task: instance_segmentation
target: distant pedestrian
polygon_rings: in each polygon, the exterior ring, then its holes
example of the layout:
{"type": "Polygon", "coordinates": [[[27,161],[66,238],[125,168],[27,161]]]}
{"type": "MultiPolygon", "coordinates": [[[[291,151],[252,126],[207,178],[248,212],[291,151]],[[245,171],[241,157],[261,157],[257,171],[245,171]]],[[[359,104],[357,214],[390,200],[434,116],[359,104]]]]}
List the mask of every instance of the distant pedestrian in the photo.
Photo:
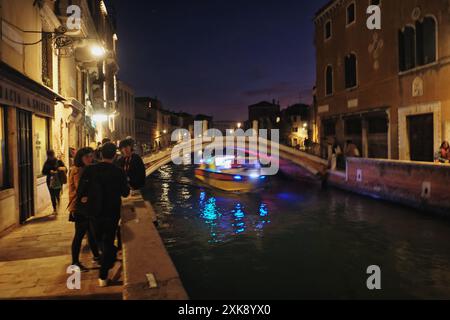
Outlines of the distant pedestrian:
{"type": "Polygon", "coordinates": [[[126,173],[128,180],[130,186],[132,190],[138,190],[142,189],[145,185],[146,176],[146,172],[144,163],[141,157],[134,152],[134,141],[131,139],[127,139],[120,142],[119,148],[123,156],[117,161],[117,165],[126,173]]]}
{"type": "Polygon", "coordinates": [[[53,210],[53,214],[58,215],[58,208],[60,204],[60,200],[61,192],[63,185],[67,183],[67,169],[65,165],[61,160],[57,159],[54,151],[50,149],[47,153],[47,159],[44,165],[42,170],[42,174],[46,176],[46,181],[48,189],[50,194],[53,210]]]}
{"type": "Polygon", "coordinates": [[[74,166],[71,168],[69,176],[69,214],[70,212],[69,220],[75,223],[75,232],[72,244],[72,265],[80,267],[81,272],[89,271],[86,267],[80,263],[79,258],[82,242],[87,233],[89,246],[92,252],[94,261],[99,262],[100,260],[100,256],[95,236],[93,221],[90,216],[84,212],[77,210],[77,192],[80,180],[85,168],[93,164],[94,158],[94,150],[91,148],[82,148],[76,153],[74,161],[74,166]]]}
{"type": "Polygon", "coordinates": [[[360,157],[361,155],[359,150],[357,146],[353,142],[352,140],[348,140],[347,143],[345,151],[345,156],[348,157],[360,157]]]}
{"type": "Polygon", "coordinates": [[[95,163],[100,162],[102,157],[101,156],[101,149],[102,143],[100,142],[98,142],[96,148],[94,152],[94,157],[95,163]]]}
{"type": "Polygon", "coordinates": [[[108,276],[109,270],[113,267],[116,260],[117,249],[114,245],[114,242],[121,212],[121,197],[127,197],[130,192],[125,173],[113,163],[118,148],[113,143],[107,143],[102,146],[102,162],[92,166],[86,167],[81,178],[80,185],[78,189],[78,198],[85,204],[91,216],[95,217],[95,222],[96,238],[98,242],[101,253],[99,277],[99,285],[103,287],[108,285],[108,276]]]}
{"type": "Polygon", "coordinates": [[[438,161],[441,163],[448,163],[450,160],[450,146],[449,142],[445,141],[441,144],[439,151],[438,157],[438,161]]]}
{"type": "Polygon", "coordinates": [[[102,160],[102,146],[106,144],[111,142],[111,139],[107,138],[105,138],[101,140],[103,141],[97,143],[97,147],[95,151],[95,162],[101,162],[102,160]]]}

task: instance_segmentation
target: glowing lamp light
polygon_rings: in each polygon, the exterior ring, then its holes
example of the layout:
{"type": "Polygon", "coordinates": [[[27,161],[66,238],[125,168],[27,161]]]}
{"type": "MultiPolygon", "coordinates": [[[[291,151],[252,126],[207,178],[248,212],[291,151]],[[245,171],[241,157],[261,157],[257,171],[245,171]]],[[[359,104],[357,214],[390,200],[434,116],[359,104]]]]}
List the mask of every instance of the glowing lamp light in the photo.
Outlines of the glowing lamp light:
{"type": "Polygon", "coordinates": [[[103,57],[106,53],[106,51],[103,47],[99,45],[93,45],[91,48],[91,54],[95,57],[103,57]]]}
{"type": "Polygon", "coordinates": [[[96,123],[103,123],[108,121],[108,116],[105,114],[94,114],[92,118],[92,120],[96,123]]]}
{"type": "Polygon", "coordinates": [[[233,179],[237,181],[241,181],[242,180],[242,176],[238,175],[234,176],[233,179]]]}
{"type": "Polygon", "coordinates": [[[255,179],[260,177],[261,176],[257,173],[251,173],[250,176],[251,178],[255,179]]]}

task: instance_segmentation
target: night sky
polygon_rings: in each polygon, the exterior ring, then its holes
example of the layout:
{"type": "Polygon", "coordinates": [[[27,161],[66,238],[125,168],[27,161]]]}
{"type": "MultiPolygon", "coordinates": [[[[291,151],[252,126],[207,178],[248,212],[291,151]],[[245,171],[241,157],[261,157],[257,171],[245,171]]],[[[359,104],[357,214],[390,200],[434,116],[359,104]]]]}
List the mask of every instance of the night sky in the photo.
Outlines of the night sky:
{"type": "Polygon", "coordinates": [[[313,1],[305,0],[162,0],[113,0],[117,13],[119,42],[120,78],[134,88],[137,96],[156,96],[163,101],[164,107],[173,111],[186,111],[194,114],[201,113],[213,115],[216,120],[246,120],[248,105],[264,100],[278,99],[283,107],[300,101],[309,103],[315,79],[315,65],[313,40],[314,26],[312,21],[314,13],[329,0],[313,1]]]}

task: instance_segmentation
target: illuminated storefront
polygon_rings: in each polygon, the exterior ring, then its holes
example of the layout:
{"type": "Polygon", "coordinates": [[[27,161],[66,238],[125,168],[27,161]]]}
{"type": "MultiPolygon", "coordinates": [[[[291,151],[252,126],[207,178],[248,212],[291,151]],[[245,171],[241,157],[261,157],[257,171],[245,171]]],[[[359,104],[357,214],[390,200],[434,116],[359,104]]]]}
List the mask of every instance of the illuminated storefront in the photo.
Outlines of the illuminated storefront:
{"type": "Polygon", "coordinates": [[[0,63],[0,210],[0,231],[18,223],[22,223],[31,217],[43,207],[48,205],[48,194],[45,184],[45,177],[41,176],[42,167],[46,159],[46,153],[51,147],[51,124],[54,118],[55,102],[63,99],[54,92],[20,73],[4,63],[0,63]]]}

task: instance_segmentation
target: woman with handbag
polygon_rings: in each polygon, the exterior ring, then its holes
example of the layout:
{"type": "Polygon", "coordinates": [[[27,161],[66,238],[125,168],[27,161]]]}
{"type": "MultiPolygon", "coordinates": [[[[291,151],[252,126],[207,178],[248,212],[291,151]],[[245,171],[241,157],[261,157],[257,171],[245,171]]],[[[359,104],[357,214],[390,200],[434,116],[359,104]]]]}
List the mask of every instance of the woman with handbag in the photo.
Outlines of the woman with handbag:
{"type": "Polygon", "coordinates": [[[53,208],[53,214],[57,215],[58,211],[57,210],[60,203],[61,189],[62,191],[63,186],[67,181],[67,169],[62,161],[57,159],[53,150],[49,150],[47,153],[47,159],[43,167],[42,174],[47,177],[47,185],[50,195],[53,208]]]}
{"type": "Polygon", "coordinates": [[[70,214],[68,220],[75,223],[75,232],[72,244],[72,265],[79,267],[81,272],[86,272],[89,270],[79,262],[79,258],[82,242],[87,233],[89,246],[93,254],[95,262],[98,262],[100,258],[98,247],[95,238],[93,224],[89,217],[84,213],[77,210],[77,193],[80,180],[84,170],[88,166],[92,165],[94,160],[94,150],[91,148],[82,148],[76,153],[74,161],[74,166],[71,168],[69,176],[69,205],[68,209],[70,214]]]}

